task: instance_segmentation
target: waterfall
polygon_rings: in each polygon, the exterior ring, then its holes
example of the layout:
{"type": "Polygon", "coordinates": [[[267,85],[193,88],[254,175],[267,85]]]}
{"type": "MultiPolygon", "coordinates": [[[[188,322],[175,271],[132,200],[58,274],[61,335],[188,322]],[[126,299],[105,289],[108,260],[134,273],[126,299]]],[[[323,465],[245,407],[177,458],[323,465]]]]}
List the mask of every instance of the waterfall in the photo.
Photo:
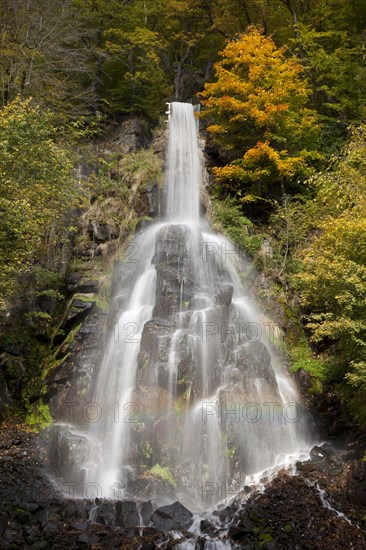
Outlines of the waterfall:
{"type": "Polygon", "coordinates": [[[135,238],[136,262],[126,263],[123,284],[115,296],[123,305],[96,375],[93,402],[109,413],[98,422],[67,429],[67,433],[82,440],[77,449],[78,457],[71,460],[67,478],[95,484],[99,496],[109,498],[152,499],[159,504],[178,499],[192,509],[204,510],[242,489],[244,484],[268,475],[267,471],[295,461],[307,447],[305,422],[295,389],[285,370],[271,353],[270,343],[253,298],[240,282],[240,271],[247,267],[244,259],[239,257],[232,243],[222,236],[207,231],[207,222],[200,219],[200,190],[202,175],[197,128],[192,105],[174,102],[171,107],[165,188],[165,217],[135,238]]]}
{"type": "Polygon", "coordinates": [[[167,197],[166,219],[172,223],[199,224],[200,218],[199,206],[201,175],[201,169],[196,122],[193,115],[192,105],[183,103],[173,103],[169,126],[169,136],[167,156],[167,168],[165,181],[167,197]]]}

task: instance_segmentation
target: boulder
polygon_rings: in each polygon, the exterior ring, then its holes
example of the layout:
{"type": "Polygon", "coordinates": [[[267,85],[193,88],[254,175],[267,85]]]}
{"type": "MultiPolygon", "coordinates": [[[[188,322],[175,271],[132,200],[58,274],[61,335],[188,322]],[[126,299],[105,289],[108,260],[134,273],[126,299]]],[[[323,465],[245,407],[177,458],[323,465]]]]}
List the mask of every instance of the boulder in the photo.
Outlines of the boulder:
{"type": "Polygon", "coordinates": [[[120,153],[126,154],[134,152],[141,148],[145,148],[150,144],[151,138],[151,133],[147,123],[145,120],[138,118],[129,118],[120,125],[117,130],[118,137],[115,140],[115,144],[119,145],[120,153]]]}
{"type": "Polygon", "coordinates": [[[187,529],[193,524],[193,514],[178,501],[177,501],[170,505],[167,505],[157,509],[152,516],[152,522],[157,529],[161,531],[167,531],[179,529],[187,529]]]}
{"type": "Polygon", "coordinates": [[[140,525],[141,521],[140,516],[136,502],[132,501],[118,501],[115,505],[115,525],[125,528],[130,528],[135,527],[140,525]]]}
{"type": "Polygon", "coordinates": [[[110,224],[102,223],[95,221],[90,221],[88,228],[88,232],[91,239],[96,242],[105,242],[118,237],[119,233],[118,229],[110,224]]]}
{"type": "Polygon", "coordinates": [[[322,462],[326,460],[335,453],[334,452],[330,446],[331,445],[326,444],[319,446],[315,446],[311,449],[310,453],[310,457],[313,462],[322,462]]]}

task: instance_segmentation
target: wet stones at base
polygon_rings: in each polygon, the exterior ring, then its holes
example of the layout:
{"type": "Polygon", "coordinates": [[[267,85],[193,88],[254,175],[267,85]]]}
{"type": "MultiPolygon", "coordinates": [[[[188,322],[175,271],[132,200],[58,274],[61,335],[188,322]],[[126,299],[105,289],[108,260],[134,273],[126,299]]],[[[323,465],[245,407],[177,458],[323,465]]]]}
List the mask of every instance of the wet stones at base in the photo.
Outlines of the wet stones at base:
{"type": "MultiPolygon", "coordinates": [[[[231,544],[231,550],[248,549],[305,550],[319,548],[326,550],[360,549],[366,547],[366,533],[361,519],[363,507],[351,505],[346,487],[348,482],[354,488],[363,486],[365,472],[361,458],[365,442],[359,441],[358,460],[353,460],[356,452],[353,448],[349,459],[349,449],[330,449],[326,446],[317,446],[330,456],[314,463],[318,470],[293,477],[283,472],[270,482],[263,493],[255,492],[245,494],[211,516],[202,517],[198,534],[186,532],[192,527],[194,516],[179,502],[153,510],[152,502],[134,500],[120,501],[64,499],[43,471],[35,444],[36,434],[20,428],[0,430],[0,527],[1,531],[0,548],[43,549],[56,549],[103,548],[123,550],[164,548],[168,550],[187,548],[206,550],[215,543],[231,544]],[[307,481],[314,480],[327,490],[327,498],[336,509],[346,514],[351,524],[323,505],[318,490],[307,481]],[[336,475],[328,472],[338,462],[342,459],[343,471],[336,475]],[[319,471],[319,465],[328,464],[326,469],[319,471]],[[95,521],[90,521],[94,513],[95,521]]],[[[323,453],[315,448],[312,455],[323,453]]]]}
{"type": "Polygon", "coordinates": [[[158,530],[165,531],[180,529],[188,529],[193,523],[193,514],[178,501],[171,504],[157,509],[152,516],[152,521],[154,525],[158,530]]]}

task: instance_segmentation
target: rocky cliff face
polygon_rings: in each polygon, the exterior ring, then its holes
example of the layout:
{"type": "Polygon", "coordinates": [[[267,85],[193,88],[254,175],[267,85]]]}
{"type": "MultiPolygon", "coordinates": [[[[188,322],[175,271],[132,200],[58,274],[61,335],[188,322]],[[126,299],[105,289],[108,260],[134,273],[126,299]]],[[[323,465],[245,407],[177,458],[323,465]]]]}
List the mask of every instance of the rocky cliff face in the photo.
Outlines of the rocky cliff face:
{"type": "Polygon", "coordinates": [[[145,121],[131,118],[109,132],[108,138],[86,147],[75,173],[77,178],[89,181],[91,192],[82,207],[70,213],[59,227],[55,227],[47,249],[21,283],[22,293],[14,303],[6,318],[0,320],[1,337],[0,350],[0,418],[12,411],[25,409],[35,422],[49,419],[48,414],[38,416],[40,399],[49,406],[53,417],[61,417],[63,404],[69,399],[86,399],[105,335],[108,331],[108,302],[112,280],[113,265],[129,236],[159,215],[160,176],[164,146],[164,132],[157,132],[154,137],[145,121]]]}
{"type": "MultiPolygon", "coordinates": [[[[109,216],[119,205],[119,192],[118,169],[113,169],[110,174],[112,185],[105,191],[105,198],[101,201],[94,197],[92,206],[83,212],[79,220],[79,231],[73,251],[75,269],[68,272],[68,291],[72,296],[60,327],[68,334],[74,329],[77,333],[68,343],[59,338],[60,351],[57,364],[49,370],[46,378],[47,388],[45,399],[54,418],[67,417],[68,402],[88,403],[105,342],[128,298],[124,293],[129,273],[123,254],[134,255],[133,242],[128,243],[128,231],[140,232],[160,215],[161,205],[164,201],[164,192],[158,179],[142,182],[148,162],[138,160],[137,177],[130,182],[127,195],[123,197],[127,217],[133,216],[132,225],[127,229],[118,216],[109,216]],[[106,278],[105,272],[112,271],[109,311],[101,307],[100,293],[105,294],[106,278]]],[[[176,323],[174,317],[183,301],[191,306],[194,290],[194,275],[188,252],[187,229],[183,226],[170,226],[162,229],[158,237],[153,262],[156,266],[157,280],[156,303],[151,321],[147,323],[143,331],[139,359],[139,380],[148,387],[147,378],[153,364],[160,362],[161,383],[164,388],[167,355],[176,323]]],[[[106,146],[106,156],[128,159],[150,144],[151,154],[163,163],[165,152],[165,130],[157,131],[153,137],[143,121],[130,119],[115,129],[110,142],[106,146]]],[[[187,350],[187,334],[181,338],[182,357],[180,378],[186,381],[188,368],[192,374],[195,367],[187,350]]],[[[206,174],[203,179],[201,212],[208,213],[210,201],[205,187],[208,182],[206,174]]],[[[91,177],[90,169],[85,163],[81,168],[84,177],[91,177]]],[[[130,166],[127,161],[126,170],[129,177],[130,166]]],[[[187,384],[182,382],[182,390],[187,384]]],[[[231,298],[226,305],[230,305],[231,298]]]]}

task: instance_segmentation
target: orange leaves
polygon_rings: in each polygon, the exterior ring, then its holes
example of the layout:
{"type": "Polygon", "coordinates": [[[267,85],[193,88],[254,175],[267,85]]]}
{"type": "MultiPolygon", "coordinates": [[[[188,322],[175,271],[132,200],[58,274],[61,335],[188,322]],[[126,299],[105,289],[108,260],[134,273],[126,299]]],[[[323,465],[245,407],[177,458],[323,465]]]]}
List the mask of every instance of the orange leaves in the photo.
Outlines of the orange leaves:
{"type": "Polygon", "coordinates": [[[305,160],[303,156],[290,157],[286,150],[276,151],[268,142],[259,142],[245,153],[243,157],[228,165],[223,167],[213,169],[213,172],[220,181],[250,181],[254,182],[260,180],[275,180],[279,178],[291,178],[305,164],[305,160]]]}
{"type": "Polygon", "coordinates": [[[210,125],[207,129],[207,131],[213,134],[219,134],[223,132],[223,130],[222,126],[218,125],[210,125]]]}
{"type": "Polygon", "coordinates": [[[255,147],[247,151],[243,157],[245,166],[261,166],[263,171],[265,166],[268,172],[275,176],[276,172],[278,176],[288,178],[293,176],[298,168],[304,163],[304,159],[302,156],[292,157],[288,157],[288,154],[286,150],[279,152],[269,145],[269,142],[261,143],[263,142],[258,142],[255,147]]]}
{"type": "Polygon", "coordinates": [[[228,165],[223,167],[217,167],[213,168],[213,172],[219,181],[226,181],[224,180],[232,181],[241,180],[246,176],[245,172],[241,166],[233,165],[228,165]]]}
{"type": "Polygon", "coordinates": [[[221,180],[239,181],[243,183],[260,182],[272,179],[293,178],[298,170],[305,168],[306,144],[312,145],[318,128],[315,112],[306,107],[311,90],[304,77],[302,66],[294,58],[288,58],[285,48],[277,48],[272,38],[264,36],[256,27],[250,27],[247,33],[241,35],[235,40],[228,42],[221,55],[221,60],[215,64],[216,81],[206,84],[204,91],[200,94],[205,108],[199,116],[209,118],[212,122],[207,129],[212,135],[213,139],[223,150],[232,152],[230,165],[215,170],[216,176],[221,180]]]}

